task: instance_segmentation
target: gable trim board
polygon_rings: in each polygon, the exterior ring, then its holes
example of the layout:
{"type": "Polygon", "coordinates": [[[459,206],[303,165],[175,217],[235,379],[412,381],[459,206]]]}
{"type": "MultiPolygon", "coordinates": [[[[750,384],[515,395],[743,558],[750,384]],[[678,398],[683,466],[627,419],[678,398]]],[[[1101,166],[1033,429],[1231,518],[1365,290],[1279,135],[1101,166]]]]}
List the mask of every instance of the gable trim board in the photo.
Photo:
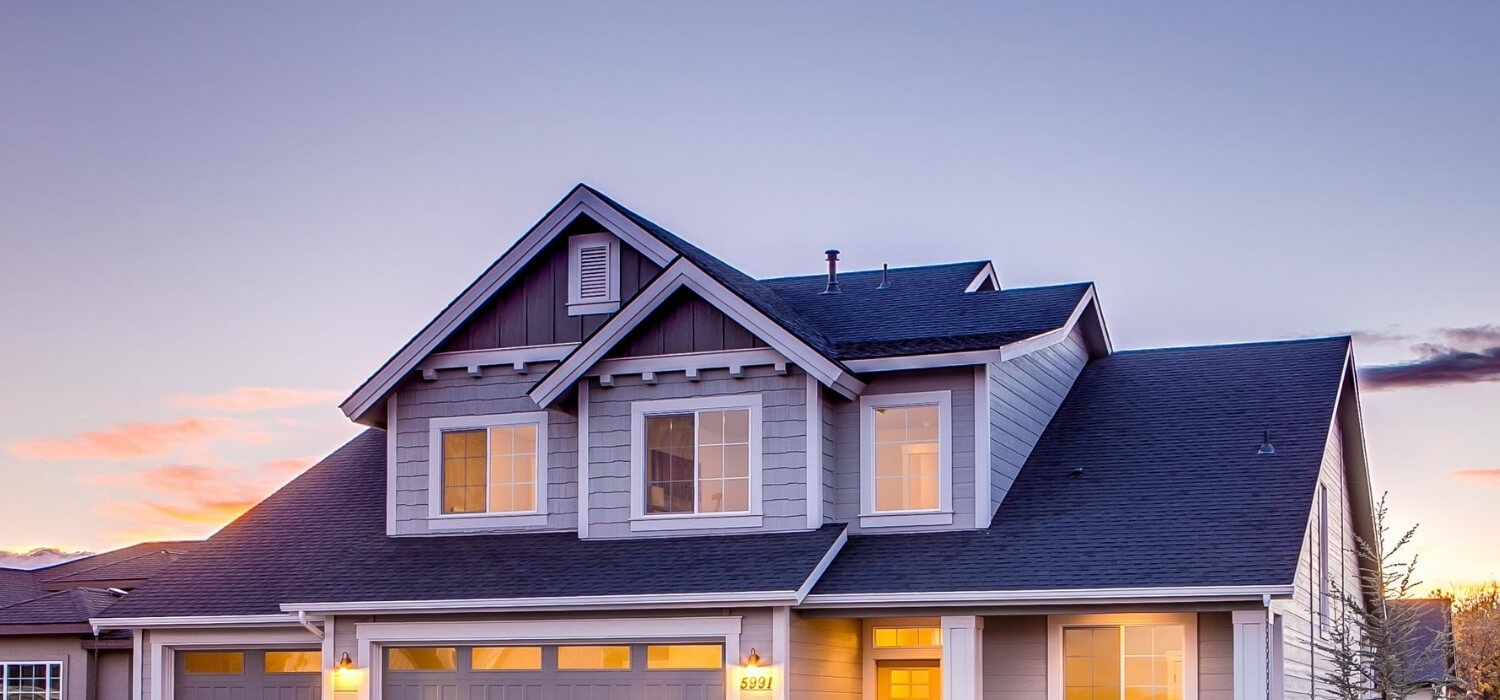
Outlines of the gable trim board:
{"type": "Polygon", "coordinates": [[[492,296],[524,268],[525,264],[581,215],[586,215],[662,267],[677,256],[672,249],[622,214],[582,184],[578,185],[437,316],[339,406],[345,415],[356,422],[367,423],[369,411],[400,381],[492,296]]]}
{"type": "Polygon", "coordinates": [[[1270,586],[1233,586],[1027,590],[975,591],[895,592],[832,594],[811,594],[801,603],[802,607],[840,607],[854,605],[878,607],[897,607],[917,604],[934,606],[987,604],[998,605],[1018,605],[1133,602],[1140,603],[1258,601],[1291,596],[1295,586],[1287,584],[1270,586]]]}
{"type": "Polygon", "coordinates": [[[548,373],[529,394],[533,401],[545,408],[559,399],[633,329],[679,289],[689,289],[711,303],[727,316],[766,342],[774,349],[829,387],[850,399],[857,397],[865,386],[839,363],[823,355],[753,307],[689,261],[680,258],[669,266],[631,301],[548,373]]]}
{"type": "Polygon", "coordinates": [[[986,262],[984,266],[970,283],[966,287],[964,293],[973,293],[978,291],[986,282],[990,283],[994,290],[1000,290],[1000,283],[992,262],[986,262]]]}
{"type": "Polygon", "coordinates": [[[434,353],[418,364],[415,369],[422,371],[424,375],[441,370],[465,369],[473,376],[478,376],[478,369],[493,366],[508,366],[520,373],[525,373],[529,364],[560,361],[579,344],[576,343],[553,344],[470,351],[434,353]]]}

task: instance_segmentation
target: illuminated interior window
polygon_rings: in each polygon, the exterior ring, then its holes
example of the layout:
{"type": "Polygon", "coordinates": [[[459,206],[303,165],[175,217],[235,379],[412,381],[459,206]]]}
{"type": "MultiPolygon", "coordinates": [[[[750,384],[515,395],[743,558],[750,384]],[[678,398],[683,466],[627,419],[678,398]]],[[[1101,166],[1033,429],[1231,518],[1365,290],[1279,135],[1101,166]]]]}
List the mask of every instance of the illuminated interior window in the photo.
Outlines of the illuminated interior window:
{"type": "Polygon", "coordinates": [[[723,653],[721,645],[651,645],[647,647],[647,668],[655,670],[684,669],[719,669],[723,667],[723,653]]]}
{"type": "Polygon", "coordinates": [[[239,651],[229,652],[217,652],[194,651],[190,652],[182,652],[184,672],[191,674],[242,674],[244,669],[244,653],[239,651]]]}
{"type": "Polygon", "coordinates": [[[748,512],[750,508],[750,411],[745,409],[688,412],[648,416],[645,420],[646,468],[646,494],[645,513],[650,514],[679,514],[748,512]]]}
{"type": "Polygon", "coordinates": [[[538,495],[537,481],[538,427],[534,425],[514,425],[464,430],[442,432],[442,513],[449,514],[490,513],[527,513],[536,511],[538,495]]]}
{"type": "Polygon", "coordinates": [[[542,647],[528,646],[516,647],[476,647],[471,650],[471,669],[479,671],[538,670],[542,668],[542,647]]]}
{"type": "Polygon", "coordinates": [[[1179,625],[1138,625],[1140,626],[1072,627],[1063,629],[1065,700],[1121,700],[1122,696],[1127,700],[1183,700],[1184,628],[1179,625]]]}
{"type": "Polygon", "coordinates": [[[939,509],[940,467],[939,423],[941,412],[938,404],[875,408],[873,437],[874,509],[879,512],[934,510],[939,509]]]}
{"type": "Polygon", "coordinates": [[[457,656],[456,649],[452,647],[409,647],[388,649],[387,669],[394,671],[438,671],[457,670],[457,656]]]}
{"type": "Polygon", "coordinates": [[[874,631],[874,647],[879,648],[910,648],[941,647],[941,630],[937,627],[877,627],[874,631]]]}
{"type": "Polygon", "coordinates": [[[941,696],[940,670],[937,666],[937,662],[908,662],[880,662],[877,672],[877,700],[935,700],[941,696]]]}
{"type": "Polygon", "coordinates": [[[319,673],[322,669],[322,659],[320,651],[266,651],[264,657],[264,669],[266,673],[274,674],[283,673],[319,673]]]}
{"type": "Polygon", "coordinates": [[[629,670],[631,666],[630,646],[560,646],[558,650],[558,670],[629,670]]]}

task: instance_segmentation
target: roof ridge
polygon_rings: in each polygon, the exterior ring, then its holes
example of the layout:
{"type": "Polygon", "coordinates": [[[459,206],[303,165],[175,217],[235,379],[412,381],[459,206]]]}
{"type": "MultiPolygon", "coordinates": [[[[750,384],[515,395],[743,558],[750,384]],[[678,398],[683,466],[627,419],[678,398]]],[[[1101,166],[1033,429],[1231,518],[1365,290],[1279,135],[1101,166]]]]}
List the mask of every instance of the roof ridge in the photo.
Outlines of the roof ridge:
{"type": "MultiPolygon", "coordinates": [[[[892,266],[887,268],[872,268],[848,270],[839,270],[839,275],[880,273],[887,269],[891,271],[905,271],[957,267],[971,265],[982,265],[993,264],[991,260],[976,259],[943,263],[936,263],[917,265],[892,266]]],[[[772,282],[801,279],[824,278],[827,273],[818,273],[816,274],[790,275],[760,278],[755,278],[761,282],[772,282]]]]}
{"type": "Polygon", "coordinates": [[[1325,343],[1335,341],[1352,342],[1351,336],[1344,334],[1256,341],[1243,341],[1190,345],[1166,346],[1150,348],[1140,348],[1124,350],[1117,350],[1111,355],[1136,355],[1166,352],[1256,347],[1325,343]]]}

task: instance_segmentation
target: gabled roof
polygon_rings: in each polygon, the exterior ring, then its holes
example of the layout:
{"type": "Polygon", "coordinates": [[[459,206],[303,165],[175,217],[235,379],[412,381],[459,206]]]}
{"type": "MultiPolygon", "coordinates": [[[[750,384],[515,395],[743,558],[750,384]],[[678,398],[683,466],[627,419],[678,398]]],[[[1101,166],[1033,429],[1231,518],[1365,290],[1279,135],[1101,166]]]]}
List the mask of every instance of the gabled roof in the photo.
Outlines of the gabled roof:
{"type": "Polygon", "coordinates": [[[726,599],[799,590],[841,540],[842,525],[789,533],[620,540],[580,540],[575,532],[418,537],[387,537],[385,521],[385,437],[379,430],[361,434],[213,536],[190,557],[143,585],[108,611],[109,618],[277,614],[286,603],[390,602],[689,595],[726,599]]]}
{"type": "Polygon", "coordinates": [[[91,618],[103,612],[121,598],[107,590],[91,588],[76,588],[49,593],[27,601],[0,608],[0,635],[5,632],[4,627],[11,625],[57,625],[85,623],[91,618]]]}
{"type": "Polygon", "coordinates": [[[1090,361],[1038,442],[986,531],[853,536],[809,597],[894,592],[1007,591],[1290,585],[1294,575],[1340,387],[1346,376],[1350,340],[1342,338],[1120,352],[1090,361]],[[1256,454],[1266,429],[1273,435],[1274,456],[1256,454]]]}

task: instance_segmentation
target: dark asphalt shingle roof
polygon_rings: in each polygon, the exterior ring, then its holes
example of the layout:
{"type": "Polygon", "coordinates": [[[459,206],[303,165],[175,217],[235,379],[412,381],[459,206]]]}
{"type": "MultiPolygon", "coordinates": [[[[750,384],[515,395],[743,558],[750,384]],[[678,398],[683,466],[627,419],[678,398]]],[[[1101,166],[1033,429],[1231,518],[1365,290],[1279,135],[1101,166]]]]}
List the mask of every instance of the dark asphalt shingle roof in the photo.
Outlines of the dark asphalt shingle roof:
{"type": "Polygon", "coordinates": [[[279,613],[281,603],[512,598],[644,594],[789,591],[799,589],[836,540],[843,526],[788,533],[621,540],[580,540],[575,532],[388,538],[385,527],[385,437],[382,431],[369,429],[209,539],[189,557],[143,585],[109,611],[109,617],[279,613]]]}
{"type": "Polygon", "coordinates": [[[90,588],[75,588],[46,594],[27,601],[0,608],[0,631],[7,625],[37,625],[83,623],[107,609],[120,598],[106,590],[90,588]]]}
{"type": "Polygon", "coordinates": [[[1348,349],[1347,337],[1298,341],[1121,352],[1089,362],[1033,451],[986,531],[852,536],[813,594],[911,591],[1019,590],[1288,584],[1293,578],[1348,349]],[[1256,455],[1264,430],[1272,431],[1275,456],[1256,455]],[[1083,477],[1070,477],[1081,466],[1083,477]]]}
{"type": "Polygon", "coordinates": [[[202,542],[194,541],[172,541],[143,543],[50,567],[36,572],[43,585],[51,589],[71,584],[80,585],[99,582],[140,580],[147,579],[189,553],[202,542]]]}
{"type": "Polygon", "coordinates": [[[0,608],[40,596],[42,590],[33,571],[20,569],[0,568],[0,608]]]}

